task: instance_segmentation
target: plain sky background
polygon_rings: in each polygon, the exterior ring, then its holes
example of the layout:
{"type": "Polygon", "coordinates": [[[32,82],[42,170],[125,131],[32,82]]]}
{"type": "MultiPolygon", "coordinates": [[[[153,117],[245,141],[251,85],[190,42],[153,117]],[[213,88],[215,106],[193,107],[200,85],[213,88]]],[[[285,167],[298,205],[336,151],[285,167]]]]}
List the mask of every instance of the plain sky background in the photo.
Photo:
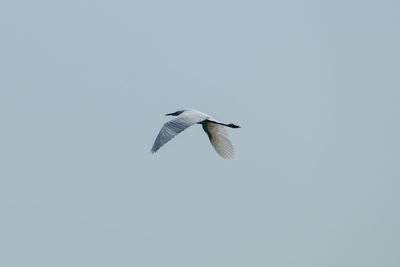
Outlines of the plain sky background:
{"type": "Polygon", "coordinates": [[[0,9],[0,266],[66,266],[170,266],[174,267],[205,266],[319,266],[400,266],[400,14],[400,1],[113,1],[1,1],[0,9]],[[168,119],[163,115],[184,108],[195,108],[225,122],[240,124],[242,129],[228,129],[236,151],[236,160],[224,161],[215,153],[201,127],[195,126],[185,131],[153,155],[150,149],[161,126],[168,119]]]}

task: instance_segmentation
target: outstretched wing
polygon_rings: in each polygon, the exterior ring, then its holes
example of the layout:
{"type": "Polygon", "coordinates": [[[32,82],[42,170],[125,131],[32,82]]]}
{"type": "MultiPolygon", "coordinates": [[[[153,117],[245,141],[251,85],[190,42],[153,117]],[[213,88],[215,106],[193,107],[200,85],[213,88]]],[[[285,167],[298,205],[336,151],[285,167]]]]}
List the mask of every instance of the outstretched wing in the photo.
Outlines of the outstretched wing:
{"type": "Polygon", "coordinates": [[[206,115],[198,112],[192,111],[186,111],[174,119],[165,123],[161,129],[155,141],[151,150],[152,153],[155,153],[158,149],[169,141],[174,137],[184,130],[192,125],[200,122],[208,118],[206,115]]]}
{"type": "Polygon", "coordinates": [[[228,133],[224,126],[208,121],[207,121],[202,124],[204,130],[207,134],[213,147],[218,154],[225,159],[233,159],[234,157],[234,150],[233,146],[231,142],[228,138],[228,133]]]}

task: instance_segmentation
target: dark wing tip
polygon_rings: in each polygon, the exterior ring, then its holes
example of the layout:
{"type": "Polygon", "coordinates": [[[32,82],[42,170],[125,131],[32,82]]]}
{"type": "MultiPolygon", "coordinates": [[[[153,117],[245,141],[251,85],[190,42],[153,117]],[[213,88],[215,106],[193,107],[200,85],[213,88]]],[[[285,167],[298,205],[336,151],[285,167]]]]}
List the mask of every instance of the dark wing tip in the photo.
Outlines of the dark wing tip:
{"type": "Polygon", "coordinates": [[[150,151],[153,155],[155,152],[157,152],[158,148],[156,148],[153,146],[150,151]]]}

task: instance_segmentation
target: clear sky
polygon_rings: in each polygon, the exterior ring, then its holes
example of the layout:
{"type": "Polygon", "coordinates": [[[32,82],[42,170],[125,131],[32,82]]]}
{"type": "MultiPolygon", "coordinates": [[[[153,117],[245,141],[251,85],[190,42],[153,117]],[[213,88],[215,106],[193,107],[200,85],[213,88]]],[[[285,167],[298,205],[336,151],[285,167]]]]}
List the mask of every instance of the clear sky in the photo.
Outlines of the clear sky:
{"type": "Polygon", "coordinates": [[[0,10],[0,266],[76,267],[87,266],[169,266],[174,267],[209,266],[276,266],[281,267],[400,266],[400,77],[400,1],[290,1],[40,1],[1,1],[0,10]],[[184,108],[195,108],[225,122],[241,125],[242,129],[228,129],[236,151],[236,160],[224,161],[214,151],[200,125],[189,128],[153,155],[150,149],[161,126],[168,118],[163,115],[184,108]]]}

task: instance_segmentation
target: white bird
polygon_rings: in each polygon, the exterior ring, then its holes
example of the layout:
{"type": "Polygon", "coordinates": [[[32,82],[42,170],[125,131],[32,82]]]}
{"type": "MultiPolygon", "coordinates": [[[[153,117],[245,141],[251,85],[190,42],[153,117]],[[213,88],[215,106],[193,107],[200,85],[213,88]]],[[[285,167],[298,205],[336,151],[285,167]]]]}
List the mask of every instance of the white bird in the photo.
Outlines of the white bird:
{"type": "Polygon", "coordinates": [[[187,128],[195,124],[202,124],[203,129],[207,134],[212,145],[218,154],[225,159],[234,159],[234,150],[232,144],[228,138],[228,134],[225,127],[236,128],[240,128],[240,126],[231,123],[229,124],[225,124],[217,121],[208,115],[193,109],[185,109],[171,113],[165,115],[167,116],[176,116],[176,118],[165,123],[161,129],[150,152],[155,153],[158,149],[187,128]]]}

